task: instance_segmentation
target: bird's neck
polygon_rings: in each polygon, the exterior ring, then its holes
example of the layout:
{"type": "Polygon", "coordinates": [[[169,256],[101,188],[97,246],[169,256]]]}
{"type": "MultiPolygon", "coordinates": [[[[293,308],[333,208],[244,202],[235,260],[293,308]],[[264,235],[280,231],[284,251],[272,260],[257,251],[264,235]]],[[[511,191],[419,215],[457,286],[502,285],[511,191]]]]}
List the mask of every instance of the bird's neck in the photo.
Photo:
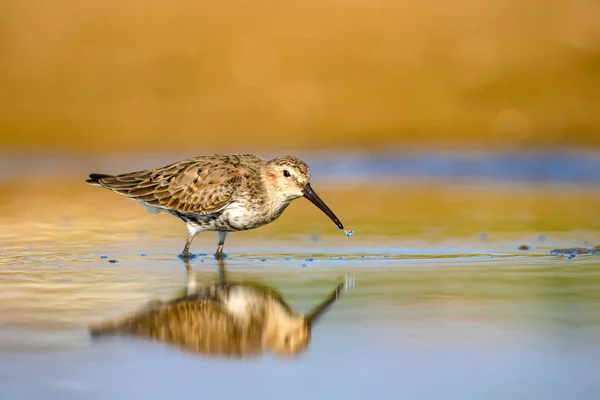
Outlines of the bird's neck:
{"type": "Polygon", "coordinates": [[[273,343],[277,341],[281,333],[282,328],[287,326],[299,318],[299,317],[292,314],[289,310],[278,303],[273,301],[269,304],[265,321],[265,325],[263,333],[263,348],[269,348],[273,343]]]}
{"type": "Polygon", "coordinates": [[[265,215],[270,222],[278,218],[294,199],[281,192],[272,182],[276,182],[275,177],[271,176],[269,171],[262,171],[262,181],[263,183],[265,196],[262,198],[266,207],[264,209],[265,215]]]}

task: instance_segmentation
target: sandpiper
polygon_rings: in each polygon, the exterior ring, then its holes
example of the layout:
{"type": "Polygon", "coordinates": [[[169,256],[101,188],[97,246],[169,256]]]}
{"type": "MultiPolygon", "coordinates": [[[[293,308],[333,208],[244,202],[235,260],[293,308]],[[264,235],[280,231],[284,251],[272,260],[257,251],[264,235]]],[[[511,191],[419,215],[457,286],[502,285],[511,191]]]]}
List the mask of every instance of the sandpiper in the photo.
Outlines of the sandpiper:
{"type": "Polygon", "coordinates": [[[227,235],[231,232],[257,228],[276,220],[292,201],[302,196],[308,199],[332,219],[339,229],[344,229],[341,222],[310,186],[310,170],[307,164],[298,158],[288,155],[277,157],[269,161],[252,154],[214,154],[185,159],[163,167],[117,175],[91,173],[86,182],[106,188],[137,201],[146,207],[150,213],[166,212],[183,220],[187,225],[188,234],[181,256],[185,260],[190,258],[189,247],[194,237],[202,231],[216,231],[218,235],[218,245],[215,256],[219,259],[223,257],[223,246],[227,235]]]}
{"type": "Polygon", "coordinates": [[[255,357],[266,351],[271,351],[280,356],[294,356],[302,353],[308,348],[311,338],[311,328],[320,316],[341,296],[342,292],[352,287],[347,276],[324,300],[306,315],[295,314],[281,296],[273,289],[262,284],[221,282],[203,287],[191,294],[184,295],[165,302],[158,300],[153,301],[139,311],[119,319],[106,321],[90,327],[90,334],[95,338],[118,335],[135,336],[169,344],[194,353],[216,356],[241,357],[255,357]]]}

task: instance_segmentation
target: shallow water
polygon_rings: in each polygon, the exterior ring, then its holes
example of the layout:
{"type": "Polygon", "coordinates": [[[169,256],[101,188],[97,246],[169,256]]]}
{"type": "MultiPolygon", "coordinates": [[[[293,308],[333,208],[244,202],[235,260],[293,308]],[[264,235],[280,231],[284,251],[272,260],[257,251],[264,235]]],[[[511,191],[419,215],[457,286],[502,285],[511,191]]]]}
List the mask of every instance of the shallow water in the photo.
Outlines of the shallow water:
{"type": "MultiPolygon", "coordinates": [[[[179,396],[297,398],[451,398],[594,399],[600,389],[600,256],[583,255],[570,259],[549,254],[553,248],[600,245],[600,190],[589,186],[528,183],[487,184],[473,180],[447,182],[420,180],[334,186],[314,175],[313,187],[355,235],[349,238],[305,199],[295,202],[277,222],[258,230],[232,234],[225,245],[227,271],[232,280],[257,282],[277,289],[296,311],[307,311],[330,292],[346,273],[354,277],[355,287],[342,295],[314,328],[309,351],[291,360],[269,354],[246,360],[208,358],[140,339],[122,338],[92,342],[87,334],[87,325],[134,311],[151,300],[172,298],[188,284],[184,263],[176,257],[183,246],[185,228],[181,222],[167,215],[150,215],[134,202],[76,181],[30,181],[26,184],[0,183],[0,223],[0,398],[170,398],[179,396]],[[531,250],[518,250],[525,243],[531,250]]],[[[216,280],[216,234],[198,235],[191,250],[200,255],[191,262],[199,283],[216,280]]]]}

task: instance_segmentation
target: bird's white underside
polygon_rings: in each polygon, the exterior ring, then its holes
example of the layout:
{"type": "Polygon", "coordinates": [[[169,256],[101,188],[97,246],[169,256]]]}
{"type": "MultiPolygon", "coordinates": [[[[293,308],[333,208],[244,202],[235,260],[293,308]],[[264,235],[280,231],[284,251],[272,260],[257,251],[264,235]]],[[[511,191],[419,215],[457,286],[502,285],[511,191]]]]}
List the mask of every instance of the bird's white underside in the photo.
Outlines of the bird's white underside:
{"type": "Polygon", "coordinates": [[[240,318],[244,318],[247,314],[247,309],[249,305],[247,293],[241,288],[233,287],[229,293],[228,299],[226,300],[224,304],[227,310],[233,315],[240,318]]]}

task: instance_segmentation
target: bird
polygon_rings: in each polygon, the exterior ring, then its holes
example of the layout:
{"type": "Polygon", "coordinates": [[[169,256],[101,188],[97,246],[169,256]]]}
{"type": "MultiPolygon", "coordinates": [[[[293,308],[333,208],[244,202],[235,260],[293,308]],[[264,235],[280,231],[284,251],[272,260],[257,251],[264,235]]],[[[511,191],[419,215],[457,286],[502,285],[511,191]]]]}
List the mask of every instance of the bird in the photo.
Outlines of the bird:
{"type": "Polygon", "coordinates": [[[344,225],[310,186],[310,167],[296,156],[286,155],[267,160],[253,154],[212,154],[183,159],[163,167],[114,175],[91,173],[86,183],[102,187],[135,200],[147,208],[150,213],[165,212],[181,219],[186,223],[188,234],[180,257],[186,260],[190,258],[190,246],[195,236],[203,231],[217,231],[218,243],[215,255],[217,259],[223,258],[223,247],[228,233],[258,228],[276,220],[293,200],[304,197],[309,200],[329,217],[339,229],[344,229],[344,225]]]}
{"type": "Polygon", "coordinates": [[[294,357],[305,352],[311,341],[311,328],[324,313],[341,295],[345,288],[351,287],[351,283],[346,276],[323,301],[307,314],[295,314],[279,293],[272,287],[252,282],[236,283],[222,281],[198,288],[194,291],[167,301],[153,300],[136,312],[121,318],[90,325],[88,329],[91,337],[95,340],[112,336],[122,336],[139,337],[167,344],[192,353],[218,357],[251,358],[268,351],[282,357],[294,357]]]}

